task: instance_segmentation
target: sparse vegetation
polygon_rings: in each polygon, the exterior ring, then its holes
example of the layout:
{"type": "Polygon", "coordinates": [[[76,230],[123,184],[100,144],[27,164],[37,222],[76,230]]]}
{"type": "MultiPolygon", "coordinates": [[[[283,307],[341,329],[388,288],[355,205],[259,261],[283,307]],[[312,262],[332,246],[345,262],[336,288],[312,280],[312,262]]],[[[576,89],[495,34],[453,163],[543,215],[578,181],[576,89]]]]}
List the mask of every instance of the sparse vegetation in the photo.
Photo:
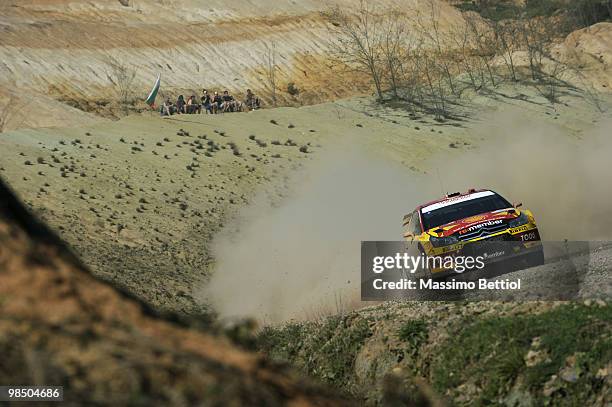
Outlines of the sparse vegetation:
{"type": "Polygon", "coordinates": [[[474,400],[477,404],[491,404],[504,397],[517,385],[538,405],[546,404],[544,400],[553,400],[571,405],[591,405],[602,383],[596,376],[599,369],[612,358],[612,341],[606,333],[610,331],[612,320],[611,307],[588,307],[576,304],[567,304],[539,315],[531,315],[489,318],[478,321],[469,322],[457,328],[447,341],[438,347],[439,351],[433,357],[430,376],[436,389],[440,392],[453,389],[464,383],[478,383],[479,391],[474,400]],[[527,366],[525,359],[530,350],[546,354],[540,362],[527,366]],[[563,378],[564,370],[577,376],[563,378]]]}
{"type": "MultiPolygon", "coordinates": [[[[449,334],[440,340],[436,335],[429,336],[429,332],[438,329],[435,322],[421,319],[411,319],[404,322],[398,321],[399,315],[376,318],[376,329],[384,330],[385,326],[400,323],[396,332],[399,343],[377,336],[370,339],[371,318],[355,312],[346,318],[332,317],[319,323],[292,323],[279,328],[266,328],[259,336],[258,345],[261,350],[275,358],[291,362],[310,374],[339,386],[359,397],[364,388],[354,388],[357,373],[353,362],[361,347],[369,340],[377,341],[370,349],[384,347],[380,352],[369,357],[385,359],[385,355],[400,352],[403,356],[400,363],[413,376],[426,378],[438,394],[447,394],[456,405],[483,405],[498,404],[517,396],[530,401],[535,405],[557,404],[574,405],[592,405],[601,394],[605,378],[602,371],[612,357],[612,341],[607,333],[612,325],[612,312],[608,305],[585,305],[567,302],[542,313],[495,317],[468,315],[455,321],[447,329],[449,334]],[[342,349],[346,354],[338,354],[342,349]]],[[[383,388],[379,386],[369,397],[383,398],[383,388]]],[[[378,312],[386,312],[388,306],[381,306],[378,312]]],[[[383,361],[372,360],[372,367],[383,361]]]]}
{"type": "Polygon", "coordinates": [[[299,88],[298,88],[294,82],[289,82],[287,85],[287,93],[288,93],[292,96],[298,96],[300,92],[299,88]]]}
{"type": "Polygon", "coordinates": [[[408,110],[433,114],[438,121],[454,118],[453,107],[461,103],[463,93],[470,88],[474,93],[490,87],[496,87],[506,81],[534,86],[537,93],[548,100],[553,106],[558,102],[561,88],[569,87],[564,75],[573,70],[569,63],[553,56],[551,50],[554,43],[571,30],[609,18],[609,2],[597,1],[568,2],[551,0],[543,2],[527,1],[524,5],[511,1],[475,1],[457,4],[462,11],[463,23],[442,29],[439,4],[432,0],[425,1],[425,6],[408,15],[396,9],[378,10],[369,0],[361,0],[357,9],[350,11],[336,7],[323,14],[327,19],[333,39],[330,47],[332,57],[360,72],[367,73],[379,103],[391,103],[402,102],[408,110]],[[529,68],[525,70],[519,57],[519,52],[527,52],[529,68]],[[472,12],[479,12],[484,19],[472,12]]]}
{"type": "Polygon", "coordinates": [[[313,322],[299,323],[290,323],[280,328],[266,327],[258,336],[257,343],[259,348],[277,360],[287,360],[292,362],[309,374],[319,378],[328,383],[344,388],[351,388],[355,384],[352,375],[356,355],[365,341],[371,334],[368,320],[350,314],[346,316],[333,316],[320,323],[313,322]]]}
{"type": "Polygon", "coordinates": [[[557,28],[563,28],[567,31],[588,26],[612,18],[612,3],[608,0],[526,0],[523,4],[510,0],[465,0],[456,6],[463,11],[473,11],[490,20],[499,21],[518,18],[516,16],[523,16],[528,18],[539,17],[550,17],[556,15],[562,16],[564,24],[557,26],[557,28]]]}
{"type": "Polygon", "coordinates": [[[405,323],[400,329],[398,333],[398,337],[409,345],[412,350],[418,351],[419,347],[427,337],[427,325],[426,321],[419,319],[415,320],[411,320],[405,323]]]}
{"type": "Polygon", "coordinates": [[[109,57],[108,64],[110,68],[110,72],[108,74],[109,79],[116,90],[118,100],[122,108],[125,115],[128,115],[130,106],[133,102],[135,88],[136,68],[125,63],[115,58],[109,57]]]}

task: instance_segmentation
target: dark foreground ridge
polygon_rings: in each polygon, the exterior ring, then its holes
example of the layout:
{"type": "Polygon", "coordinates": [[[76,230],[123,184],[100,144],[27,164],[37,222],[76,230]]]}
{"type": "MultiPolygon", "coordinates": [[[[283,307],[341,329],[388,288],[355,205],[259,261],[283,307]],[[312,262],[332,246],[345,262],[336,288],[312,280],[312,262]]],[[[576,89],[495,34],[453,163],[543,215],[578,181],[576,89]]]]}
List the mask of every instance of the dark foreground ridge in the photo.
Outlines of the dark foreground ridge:
{"type": "Polygon", "coordinates": [[[0,352],[3,356],[0,372],[0,383],[7,385],[64,385],[64,400],[71,404],[148,405],[152,403],[170,405],[349,405],[348,401],[325,388],[312,383],[286,367],[275,364],[260,356],[240,350],[226,340],[152,316],[142,304],[93,277],[63,243],[42,224],[35,220],[8,187],[0,179],[0,339],[0,352]]]}

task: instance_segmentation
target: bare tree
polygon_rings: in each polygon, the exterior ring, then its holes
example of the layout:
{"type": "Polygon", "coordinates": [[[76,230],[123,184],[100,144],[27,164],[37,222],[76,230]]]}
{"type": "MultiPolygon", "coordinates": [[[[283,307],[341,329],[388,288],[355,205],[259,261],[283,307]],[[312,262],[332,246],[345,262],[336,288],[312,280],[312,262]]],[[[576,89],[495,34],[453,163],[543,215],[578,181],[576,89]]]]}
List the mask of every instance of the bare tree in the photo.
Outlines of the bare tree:
{"type": "Polygon", "coordinates": [[[509,72],[510,76],[513,81],[518,81],[518,74],[515,62],[515,53],[521,48],[520,33],[520,26],[516,21],[510,20],[501,22],[497,21],[490,21],[489,24],[495,35],[496,45],[501,52],[500,54],[509,72]]]}
{"type": "Polygon", "coordinates": [[[386,64],[384,64],[383,47],[381,45],[384,41],[385,30],[381,22],[381,15],[374,13],[374,7],[366,0],[360,0],[355,12],[348,12],[337,6],[322,14],[329,23],[329,27],[333,39],[329,45],[333,54],[346,64],[369,74],[376,90],[378,100],[383,100],[383,75],[386,64]]]}
{"type": "Polygon", "coordinates": [[[471,87],[476,91],[480,90],[485,85],[482,81],[482,75],[479,75],[478,71],[479,65],[475,57],[474,42],[471,36],[471,31],[468,25],[464,23],[465,24],[458,24],[452,28],[449,36],[454,50],[450,53],[455,55],[451,58],[454,62],[456,72],[460,73],[465,73],[468,77],[471,87]]]}
{"type": "Polygon", "coordinates": [[[559,90],[562,86],[566,85],[562,79],[563,74],[568,70],[568,66],[564,63],[555,59],[550,59],[548,62],[548,69],[542,69],[540,73],[540,78],[534,85],[539,94],[547,99],[554,108],[559,100],[559,90]]]}
{"type": "Polygon", "coordinates": [[[475,68],[480,79],[481,86],[486,86],[487,77],[492,86],[496,86],[495,72],[492,61],[496,54],[494,34],[488,25],[482,22],[474,13],[462,13],[464,24],[464,30],[467,32],[469,44],[472,48],[471,53],[474,59],[475,68]]]}
{"type": "Polygon", "coordinates": [[[270,89],[273,106],[277,107],[277,98],[276,94],[277,86],[276,70],[277,72],[276,53],[276,42],[271,42],[270,44],[266,43],[265,46],[266,49],[265,54],[265,71],[266,81],[270,89]]]}
{"type": "Polygon", "coordinates": [[[447,107],[447,97],[444,85],[443,73],[440,70],[440,65],[435,62],[436,55],[430,52],[425,51],[421,52],[417,61],[417,69],[425,85],[425,89],[421,89],[422,107],[426,108],[433,104],[433,112],[437,120],[441,120],[448,114],[447,107]]]}
{"type": "Polygon", "coordinates": [[[403,96],[410,104],[411,109],[414,113],[416,106],[423,106],[425,102],[424,98],[423,85],[422,65],[421,63],[424,51],[423,50],[422,43],[418,41],[407,43],[406,47],[404,51],[405,58],[403,62],[400,66],[401,70],[401,76],[404,84],[403,91],[403,96]]]}
{"type": "Polygon", "coordinates": [[[125,116],[129,114],[129,107],[134,98],[135,86],[136,68],[116,59],[117,58],[109,57],[108,61],[111,71],[108,75],[109,78],[116,90],[119,102],[124,111],[125,116]]]}
{"type": "Polygon", "coordinates": [[[399,99],[399,91],[403,84],[403,63],[410,58],[410,43],[408,42],[406,26],[403,14],[398,10],[391,10],[384,19],[383,24],[384,28],[382,46],[382,54],[386,67],[386,77],[388,81],[390,89],[395,99],[399,99]]]}
{"type": "Polygon", "coordinates": [[[526,48],[532,80],[537,81],[542,80],[542,72],[543,60],[550,55],[549,47],[553,39],[553,35],[550,28],[550,21],[542,18],[533,18],[529,19],[522,19],[517,22],[521,36],[523,45],[526,48]]]}
{"type": "Polygon", "coordinates": [[[453,64],[449,46],[451,42],[445,33],[440,29],[440,12],[438,4],[433,0],[428,0],[427,5],[427,14],[423,15],[418,9],[416,13],[416,19],[414,19],[414,27],[425,44],[431,47],[431,51],[434,55],[433,61],[437,66],[437,70],[441,72],[453,96],[457,94],[452,66],[453,64]]]}

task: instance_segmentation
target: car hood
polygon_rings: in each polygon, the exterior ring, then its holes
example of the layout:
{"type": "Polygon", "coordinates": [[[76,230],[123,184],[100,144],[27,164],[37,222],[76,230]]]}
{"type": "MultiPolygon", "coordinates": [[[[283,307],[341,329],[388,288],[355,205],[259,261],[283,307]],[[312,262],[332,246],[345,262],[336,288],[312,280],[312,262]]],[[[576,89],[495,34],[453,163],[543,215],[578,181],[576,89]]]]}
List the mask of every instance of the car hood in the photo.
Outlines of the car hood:
{"type": "Polygon", "coordinates": [[[462,219],[443,225],[431,229],[426,232],[433,237],[447,237],[453,235],[461,236],[463,235],[472,234],[477,231],[483,229],[497,228],[507,224],[511,220],[515,219],[520,215],[521,211],[511,208],[488,212],[462,219]]]}

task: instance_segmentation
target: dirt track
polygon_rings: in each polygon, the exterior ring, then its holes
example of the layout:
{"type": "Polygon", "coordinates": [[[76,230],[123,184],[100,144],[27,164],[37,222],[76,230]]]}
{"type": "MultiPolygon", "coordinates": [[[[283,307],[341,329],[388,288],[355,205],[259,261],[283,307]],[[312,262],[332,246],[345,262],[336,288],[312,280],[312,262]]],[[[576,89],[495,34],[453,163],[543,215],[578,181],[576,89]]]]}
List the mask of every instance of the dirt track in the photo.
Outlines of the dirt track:
{"type": "MultiPolygon", "coordinates": [[[[267,219],[261,211],[244,223],[241,238],[227,246],[236,265],[210,249],[213,235],[225,226],[230,235],[245,207],[257,203],[268,209],[270,203],[296,211],[286,226],[298,231],[306,224],[311,232],[286,238],[270,230],[269,245],[287,249],[287,243],[307,247],[321,235],[332,239],[326,251],[355,247],[357,241],[375,238],[395,240],[400,234],[399,219],[411,207],[441,194],[434,167],[447,165],[466,168],[466,173],[445,174],[447,188],[463,190],[475,184],[493,188],[512,199],[522,199],[551,239],[575,238],[555,229],[556,218],[542,217],[544,212],[564,218],[563,205],[549,207],[548,193],[564,194],[567,210],[585,205],[579,198],[588,195],[571,193],[591,186],[579,180],[604,170],[597,165],[582,173],[572,169],[566,174],[558,169],[567,167],[561,161],[550,161],[551,174],[541,170],[541,161],[527,159],[521,166],[542,176],[531,183],[521,182],[521,173],[506,170],[528,146],[534,151],[534,141],[545,138],[540,129],[551,129],[553,139],[568,140],[570,148],[582,138],[592,139],[590,132],[601,125],[602,115],[583,99],[571,96],[554,112],[534,95],[530,101],[518,101],[511,95],[528,91],[509,88],[493,109],[488,98],[475,98],[473,109],[462,112],[465,122],[440,124],[425,116],[416,119],[400,109],[374,107],[366,98],[301,108],[268,109],[251,113],[173,117],[170,121],[151,115],[82,128],[28,130],[0,135],[0,172],[31,206],[68,241],[99,276],[122,286],[160,310],[170,310],[193,315],[206,313],[212,299],[201,290],[207,285],[211,267],[220,270],[220,288],[229,283],[230,291],[216,290],[230,304],[244,305],[238,312],[254,313],[259,296],[245,296],[240,284],[250,285],[238,277],[245,270],[267,288],[280,285],[278,293],[288,293],[292,304],[310,304],[317,299],[304,296],[302,275],[316,281],[326,269],[310,262],[318,256],[308,256],[294,274],[264,274],[278,266],[272,251],[261,247],[259,261],[261,275],[247,255],[260,245],[262,232],[247,234],[252,219],[267,219]],[[502,112],[517,110],[527,124],[521,128],[530,144],[510,142],[506,135],[494,135],[479,120],[498,109],[502,112]],[[308,197],[322,197],[306,211],[294,198],[309,183],[295,173],[301,168],[306,168],[305,176],[314,182],[308,197]],[[496,157],[494,151],[512,151],[502,156],[511,161],[496,166],[499,172],[478,170],[483,163],[473,157],[496,157]],[[561,175],[567,184],[546,190],[554,173],[561,175]],[[324,171],[345,171],[336,184],[324,171]],[[332,184],[321,190],[313,173],[332,184]],[[354,160],[354,150],[367,152],[363,158],[354,160]],[[363,217],[377,207],[377,217],[363,217]],[[312,209],[321,207],[324,217],[312,209]],[[378,199],[391,193],[394,198],[378,199]],[[277,285],[267,285],[272,277],[277,285]],[[367,220],[356,223],[356,216],[367,220]]],[[[352,264],[338,263],[338,279],[355,281],[352,263],[359,257],[347,256],[352,264]]],[[[585,231],[605,231],[605,221],[590,222],[585,217],[585,231]]],[[[277,301],[274,308],[287,316],[299,310],[277,301]]],[[[276,226],[278,219],[273,208],[263,231],[276,226]]],[[[597,202],[604,202],[605,190],[592,190],[597,202]]],[[[584,154],[606,154],[604,147],[585,150],[584,154]]],[[[267,290],[260,290],[261,295],[274,300],[267,290]]],[[[590,204],[594,215],[603,208],[590,204]]],[[[547,142],[537,148],[545,151],[551,144],[547,142]]],[[[592,162],[605,166],[606,161],[597,159],[592,162]]]]}
{"type": "MultiPolygon", "coordinates": [[[[493,282],[520,281],[521,286],[520,290],[491,290],[487,291],[477,290],[464,291],[460,297],[472,300],[531,301],[538,300],[559,301],[584,300],[602,300],[606,301],[612,298],[612,242],[544,242],[544,249],[546,260],[544,265],[526,268],[521,266],[519,270],[492,277],[488,277],[488,281],[493,282]]],[[[481,276],[479,272],[456,276],[458,281],[476,281],[481,276]]]]}

